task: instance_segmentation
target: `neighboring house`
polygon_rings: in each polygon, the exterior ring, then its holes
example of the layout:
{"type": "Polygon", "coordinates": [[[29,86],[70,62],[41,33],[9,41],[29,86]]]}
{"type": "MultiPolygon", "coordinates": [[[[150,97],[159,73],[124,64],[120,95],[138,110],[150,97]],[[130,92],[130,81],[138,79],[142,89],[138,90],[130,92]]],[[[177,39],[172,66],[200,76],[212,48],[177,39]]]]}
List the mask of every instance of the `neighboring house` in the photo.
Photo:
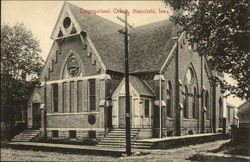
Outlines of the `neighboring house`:
{"type": "Polygon", "coordinates": [[[250,126],[250,101],[248,101],[244,103],[238,107],[238,115],[237,115],[239,119],[239,127],[242,128],[248,128],[249,130],[250,126]]]}
{"type": "MultiPolygon", "coordinates": [[[[81,138],[88,137],[90,130],[95,131],[97,137],[103,137],[110,129],[125,128],[125,103],[124,68],[124,37],[117,32],[124,27],[94,14],[82,14],[79,7],[66,2],[63,6],[51,36],[54,41],[42,72],[41,77],[42,86],[34,91],[28,107],[28,128],[40,129],[43,135],[45,129],[48,137],[67,138],[81,138]],[[89,125],[88,118],[92,113],[96,118],[95,124],[89,125]],[[46,117],[43,116],[43,107],[39,104],[45,104],[46,110],[46,117]]],[[[168,20],[136,27],[130,31],[129,47],[130,81],[131,116],[131,127],[140,129],[140,132],[146,132],[142,138],[159,137],[160,122],[163,136],[217,132],[222,126],[224,100],[220,92],[220,88],[214,78],[217,74],[211,70],[205,57],[198,55],[188,44],[187,36],[184,32],[179,36],[178,45],[178,54],[177,56],[176,41],[171,38],[176,36],[176,26],[168,20]],[[176,98],[179,94],[180,99],[178,104],[176,98]],[[177,92],[177,85],[181,90],[177,92]]]]}
{"type": "Polygon", "coordinates": [[[239,119],[239,127],[235,126],[233,126],[232,133],[232,141],[239,143],[241,142],[244,143],[248,143],[249,146],[250,144],[250,101],[247,101],[238,107],[238,111],[237,115],[239,119]]]}
{"type": "Polygon", "coordinates": [[[238,125],[239,120],[237,116],[238,109],[233,105],[229,103],[227,103],[227,117],[226,115],[227,121],[227,126],[230,127],[232,125],[238,125]]]}

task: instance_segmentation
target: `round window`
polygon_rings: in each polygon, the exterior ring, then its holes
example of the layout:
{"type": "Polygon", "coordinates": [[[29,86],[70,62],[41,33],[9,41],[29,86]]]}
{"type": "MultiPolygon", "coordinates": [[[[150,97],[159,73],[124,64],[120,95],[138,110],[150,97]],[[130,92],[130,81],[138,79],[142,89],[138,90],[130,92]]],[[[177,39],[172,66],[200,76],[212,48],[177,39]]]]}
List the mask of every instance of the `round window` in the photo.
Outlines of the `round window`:
{"type": "Polygon", "coordinates": [[[64,28],[67,29],[70,27],[71,23],[71,19],[69,17],[65,17],[63,23],[64,28]]]}

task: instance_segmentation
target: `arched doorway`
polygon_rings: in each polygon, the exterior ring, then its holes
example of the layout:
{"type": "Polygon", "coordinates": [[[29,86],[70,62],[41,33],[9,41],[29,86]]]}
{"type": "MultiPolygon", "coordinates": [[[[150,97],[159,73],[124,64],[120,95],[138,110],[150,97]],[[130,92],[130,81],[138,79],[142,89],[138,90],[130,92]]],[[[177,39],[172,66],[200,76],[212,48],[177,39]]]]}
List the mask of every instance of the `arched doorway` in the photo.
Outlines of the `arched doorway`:
{"type": "Polygon", "coordinates": [[[41,112],[40,108],[41,102],[41,96],[40,89],[38,88],[36,88],[33,93],[30,99],[28,106],[28,128],[37,129],[39,129],[41,126],[41,112]]]}

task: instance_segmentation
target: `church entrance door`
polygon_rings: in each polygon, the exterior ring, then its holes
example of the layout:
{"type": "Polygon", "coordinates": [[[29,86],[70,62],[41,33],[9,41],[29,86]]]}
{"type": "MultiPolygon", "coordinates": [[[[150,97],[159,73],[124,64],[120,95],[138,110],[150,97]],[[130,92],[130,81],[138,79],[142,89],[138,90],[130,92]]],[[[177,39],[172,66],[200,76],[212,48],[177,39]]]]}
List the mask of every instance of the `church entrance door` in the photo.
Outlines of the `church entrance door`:
{"type": "Polygon", "coordinates": [[[39,129],[40,128],[41,118],[40,107],[40,103],[33,103],[32,105],[33,111],[32,115],[33,113],[33,129],[39,129]]]}
{"type": "MultiPolygon", "coordinates": [[[[126,98],[125,96],[121,96],[120,98],[119,96],[119,128],[125,128],[126,126],[126,115],[125,117],[126,111],[126,98]]],[[[132,126],[132,97],[130,97],[130,123],[132,126]]]]}

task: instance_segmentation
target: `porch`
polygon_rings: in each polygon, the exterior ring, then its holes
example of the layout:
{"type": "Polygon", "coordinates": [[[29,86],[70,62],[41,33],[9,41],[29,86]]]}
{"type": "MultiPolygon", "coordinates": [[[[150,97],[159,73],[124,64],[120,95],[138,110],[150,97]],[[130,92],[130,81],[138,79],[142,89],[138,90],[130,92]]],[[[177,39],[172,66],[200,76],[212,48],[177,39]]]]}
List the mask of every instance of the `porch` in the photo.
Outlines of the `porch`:
{"type": "MultiPolygon", "coordinates": [[[[153,128],[153,110],[154,94],[153,92],[145,82],[141,80],[136,77],[130,76],[130,118],[131,128],[145,128],[149,129],[153,128]]],[[[115,91],[112,96],[112,127],[115,128],[125,128],[126,124],[125,125],[126,116],[125,118],[126,111],[126,107],[125,86],[125,81],[123,80],[115,91]]]]}

